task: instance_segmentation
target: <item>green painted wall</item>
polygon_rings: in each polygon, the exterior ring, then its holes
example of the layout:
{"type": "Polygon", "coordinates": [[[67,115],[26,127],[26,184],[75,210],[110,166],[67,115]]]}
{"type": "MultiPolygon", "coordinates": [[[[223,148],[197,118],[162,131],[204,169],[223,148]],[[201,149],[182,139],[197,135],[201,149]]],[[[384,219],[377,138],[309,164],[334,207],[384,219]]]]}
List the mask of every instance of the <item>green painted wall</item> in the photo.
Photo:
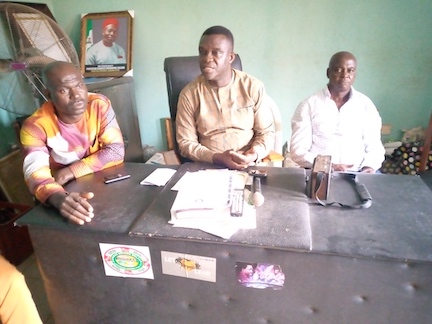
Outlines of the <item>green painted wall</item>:
{"type": "Polygon", "coordinates": [[[379,109],[384,123],[393,125],[392,133],[382,140],[396,140],[400,138],[402,128],[409,128],[420,125],[426,126],[431,110],[432,92],[432,2],[425,0],[266,0],[221,0],[217,1],[203,0],[127,0],[121,1],[115,0],[51,0],[53,14],[80,50],[80,13],[134,10],[133,66],[140,127],[143,144],[150,144],[165,150],[164,130],[160,119],[169,115],[163,61],[166,56],[196,55],[199,37],[207,27],[218,24],[231,28],[235,38],[235,51],[241,55],[244,70],[262,80],[266,86],[267,91],[279,105],[284,123],[284,136],[287,141],[291,135],[290,119],[298,103],[303,99],[325,85],[327,81],[325,72],[330,56],[339,50],[349,50],[358,57],[358,73],[355,88],[370,97],[379,109]]]}

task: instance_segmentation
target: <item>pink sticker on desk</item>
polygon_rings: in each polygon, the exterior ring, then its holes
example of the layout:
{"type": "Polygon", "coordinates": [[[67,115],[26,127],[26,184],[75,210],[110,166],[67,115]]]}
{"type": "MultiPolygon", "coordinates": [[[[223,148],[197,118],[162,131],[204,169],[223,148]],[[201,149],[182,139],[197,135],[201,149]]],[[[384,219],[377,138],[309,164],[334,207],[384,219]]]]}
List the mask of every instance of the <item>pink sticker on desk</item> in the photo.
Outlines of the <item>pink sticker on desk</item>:
{"type": "Polygon", "coordinates": [[[149,248],[146,246],[134,246],[113,244],[99,243],[101,254],[103,261],[106,276],[126,277],[154,279],[149,248]]]}
{"type": "Polygon", "coordinates": [[[285,279],[285,276],[280,266],[276,264],[260,263],[236,262],[236,278],[238,283],[246,287],[251,288],[256,288],[260,289],[269,288],[274,290],[278,290],[283,288],[285,279]]]}

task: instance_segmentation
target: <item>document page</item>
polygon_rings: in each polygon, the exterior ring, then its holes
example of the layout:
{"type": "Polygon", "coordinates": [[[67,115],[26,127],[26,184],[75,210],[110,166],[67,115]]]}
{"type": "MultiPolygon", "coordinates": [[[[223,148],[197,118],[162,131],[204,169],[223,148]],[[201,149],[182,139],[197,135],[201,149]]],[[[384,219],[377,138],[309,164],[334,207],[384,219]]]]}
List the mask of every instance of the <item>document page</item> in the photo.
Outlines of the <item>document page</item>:
{"type": "Polygon", "coordinates": [[[148,176],[143,180],[139,183],[142,185],[161,186],[165,186],[172,176],[176,173],[176,169],[164,168],[159,168],[155,170],[148,176]]]}
{"type": "Polygon", "coordinates": [[[196,172],[187,172],[183,178],[183,183],[178,193],[171,210],[171,216],[176,219],[193,218],[200,217],[204,217],[207,215],[202,211],[223,210],[229,207],[231,191],[231,172],[227,170],[204,170],[196,172]]]}
{"type": "MultiPolygon", "coordinates": [[[[242,217],[232,217],[230,214],[230,208],[233,184],[233,180],[237,171],[225,170],[202,170],[195,172],[186,172],[184,175],[171,190],[178,190],[177,196],[171,208],[171,218],[170,223],[177,227],[193,228],[200,229],[207,232],[224,238],[228,238],[240,228],[256,228],[255,208],[244,200],[244,212],[242,217]]],[[[244,194],[247,201],[249,194],[244,194]]]]}

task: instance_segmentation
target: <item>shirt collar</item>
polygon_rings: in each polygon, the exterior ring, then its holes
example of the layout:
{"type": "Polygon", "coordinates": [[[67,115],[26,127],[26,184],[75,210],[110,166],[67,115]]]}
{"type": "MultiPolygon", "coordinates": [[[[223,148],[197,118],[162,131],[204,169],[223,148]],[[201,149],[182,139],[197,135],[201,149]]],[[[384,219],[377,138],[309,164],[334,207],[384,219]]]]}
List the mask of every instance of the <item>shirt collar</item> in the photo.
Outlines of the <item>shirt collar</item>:
{"type": "MultiPolygon", "coordinates": [[[[331,94],[328,88],[328,86],[326,86],[323,90],[325,97],[330,98],[331,98],[331,94]]],[[[355,94],[356,90],[351,86],[350,92],[349,95],[349,99],[351,99],[355,94]]]]}

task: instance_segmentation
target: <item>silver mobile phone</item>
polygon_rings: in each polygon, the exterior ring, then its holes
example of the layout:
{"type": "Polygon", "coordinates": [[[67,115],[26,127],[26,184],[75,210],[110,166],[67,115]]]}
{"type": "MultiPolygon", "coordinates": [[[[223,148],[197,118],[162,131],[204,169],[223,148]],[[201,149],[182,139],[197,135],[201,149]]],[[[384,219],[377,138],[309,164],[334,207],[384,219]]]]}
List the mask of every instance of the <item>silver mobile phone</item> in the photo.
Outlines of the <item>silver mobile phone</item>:
{"type": "Polygon", "coordinates": [[[105,176],[104,179],[104,183],[107,184],[118,181],[126,179],[130,177],[130,175],[128,174],[119,174],[121,173],[113,175],[105,176]]]}

